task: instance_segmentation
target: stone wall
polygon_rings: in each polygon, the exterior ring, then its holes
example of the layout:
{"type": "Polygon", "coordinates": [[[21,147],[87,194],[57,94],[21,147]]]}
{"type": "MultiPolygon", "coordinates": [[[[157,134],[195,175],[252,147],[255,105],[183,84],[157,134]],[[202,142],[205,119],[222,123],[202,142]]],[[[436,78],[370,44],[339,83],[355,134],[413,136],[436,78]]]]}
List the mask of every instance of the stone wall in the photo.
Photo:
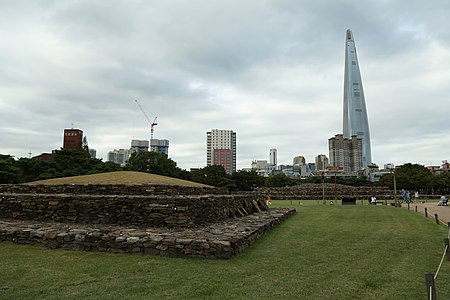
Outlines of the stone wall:
{"type": "Polygon", "coordinates": [[[115,253],[135,253],[176,257],[229,258],[241,252],[267,231],[296,212],[291,209],[268,209],[264,201],[257,201],[254,194],[248,193],[230,195],[225,189],[143,185],[0,185],[0,242],[38,245],[46,247],[88,251],[103,251],[115,253]]]}
{"type": "Polygon", "coordinates": [[[325,199],[333,200],[334,199],[353,198],[366,200],[370,195],[375,195],[378,200],[385,200],[393,199],[394,195],[394,192],[386,187],[365,187],[367,186],[358,187],[336,184],[337,185],[327,183],[325,184],[305,184],[287,187],[269,188],[259,188],[254,191],[255,197],[262,199],[270,194],[272,199],[277,200],[319,200],[323,199],[323,194],[325,195],[325,199]],[[325,192],[324,194],[323,192],[325,188],[325,192]]]}
{"type": "Polygon", "coordinates": [[[200,195],[213,194],[217,195],[222,194],[227,194],[228,190],[224,188],[206,187],[171,186],[167,185],[133,184],[100,185],[96,184],[83,184],[71,185],[67,184],[57,185],[45,185],[23,184],[16,185],[12,184],[0,184],[0,194],[6,193],[31,194],[29,193],[44,194],[84,194],[107,195],[200,195]]]}
{"type": "Polygon", "coordinates": [[[296,212],[291,209],[271,209],[257,214],[208,225],[194,230],[158,228],[135,228],[106,225],[99,227],[88,225],[53,223],[43,223],[19,221],[0,221],[0,242],[36,245],[53,249],[58,248],[73,250],[108,252],[115,253],[127,253],[176,257],[219,258],[230,258],[242,252],[250,245],[269,230],[296,212]]]}
{"type": "Polygon", "coordinates": [[[111,224],[153,227],[192,227],[196,225],[220,221],[232,217],[248,215],[264,208],[261,202],[257,208],[251,195],[200,195],[196,196],[186,195],[163,196],[159,195],[148,196],[132,195],[98,195],[76,194],[0,194],[0,218],[25,220],[80,223],[84,224],[111,224]]]}

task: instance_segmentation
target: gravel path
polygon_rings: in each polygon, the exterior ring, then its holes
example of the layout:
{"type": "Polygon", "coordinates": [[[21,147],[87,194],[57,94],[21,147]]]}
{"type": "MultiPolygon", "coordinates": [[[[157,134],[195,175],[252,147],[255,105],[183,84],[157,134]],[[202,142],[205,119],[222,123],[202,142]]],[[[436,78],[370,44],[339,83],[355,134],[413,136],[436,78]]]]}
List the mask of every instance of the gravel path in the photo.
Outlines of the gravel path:
{"type": "MultiPolygon", "coordinates": [[[[425,208],[427,208],[428,217],[434,218],[436,213],[437,215],[438,213],[438,219],[446,223],[450,222],[450,206],[438,206],[436,202],[430,203],[424,203],[418,202],[420,203],[414,203],[410,204],[410,210],[415,211],[417,205],[417,212],[419,212],[423,214],[425,214],[425,208]]],[[[408,209],[408,205],[406,204],[402,204],[402,208],[408,209]]]]}

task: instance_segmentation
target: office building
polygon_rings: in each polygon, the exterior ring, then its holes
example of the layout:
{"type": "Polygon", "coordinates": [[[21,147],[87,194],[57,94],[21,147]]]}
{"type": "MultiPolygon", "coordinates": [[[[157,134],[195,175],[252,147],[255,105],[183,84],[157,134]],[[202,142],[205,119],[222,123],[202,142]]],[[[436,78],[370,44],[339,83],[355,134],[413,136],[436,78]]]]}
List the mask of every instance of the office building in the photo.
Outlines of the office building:
{"type": "Polygon", "coordinates": [[[367,112],[364,93],[360,71],[353,34],[351,30],[347,30],[346,35],[345,63],[344,80],[343,119],[343,134],[344,138],[350,139],[354,136],[362,140],[362,165],[365,167],[372,163],[371,150],[371,145],[368,120],[367,112]]]}
{"type": "Polygon", "coordinates": [[[63,146],[64,149],[66,149],[81,148],[82,144],[83,136],[83,131],[79,129],[75,129],[71,128],[73,129],[64,129],[63,146]]]}
{"type": "Polygon", "coordinates": [[[236,133],[231,130],[223,130],[213,129],[207,133],[207,166],[216,165],[222,165],[227,173],[228,174],[233,174],[236,170],[236,133]]]}

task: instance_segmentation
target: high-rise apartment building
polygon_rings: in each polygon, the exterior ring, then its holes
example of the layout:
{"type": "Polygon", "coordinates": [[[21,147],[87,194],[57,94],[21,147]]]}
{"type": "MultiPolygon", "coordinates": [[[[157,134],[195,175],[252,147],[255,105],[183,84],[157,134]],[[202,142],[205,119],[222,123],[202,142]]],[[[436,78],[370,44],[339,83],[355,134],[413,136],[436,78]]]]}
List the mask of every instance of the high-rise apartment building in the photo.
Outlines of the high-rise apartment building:
{"type": "Polygon", "coordinates": [[[107,161],[116,163],[122,166],[124,166],[130,157],[131,151],[128,149],[114,149],[113,151],[109,151],[107,155],[107,161]]]}
{"type": "Polygon", "coordinates": [[[141,153],[142,152],[148,152],[149,148],[149,141],[147,140],[131,140],[131,149],[129,149],[133,152],[141,153]]]}
{"type": "Polygon", "coordinates": [[[362,140],[362,161],[363,167],[365,167],[372,163],[370,137],[367,112],[364,93],[360,71],[353,34],[351,30],[347,30],[346,35],[345,64],[344,78],[343,121],[343,134],[345,138],[350,139],[355,136],[362,140]]]}
{"type": "Polygon", "coordinates": [[[168,155],[169,141],[170,140],[162,139],[151,139],[150,142],[150,151],[161,153],[166,153],[164,154],[168,155]]]}
{"type": "Polygon", "coordinates": [[[326,155],[322,154],[319,154],[315,159],[315,169],[318,171],[322,171],[326,170],[326,169],[329,164],[329,160],[326,155]]]}
{"type": "Polygon", "coordinates": [[[228,174],[233,174],[236,170],[236,133],[231,130],[222,130],[214,129],[207,133],[207,166],[216,165],[222,165],[225,169],[228,174]]]}
{"type": "Polygon", "coordinates": [[[338,134],[333,137],[329,139],[329,149],[330,165],[334,167],[338,167],[345,173],[351,173],[359,171],[363,168],[362,155],[362,140],[356,136],[354,136],[350,139],[344,137],[343,134],[338,134]]]}
{"type": "Polygon", "coordinates": [[[75,129],[71,128],[73,129],[64,129],[63,148],[67,149],[70,148],[77,148],[82,146],[83,135],[83,131],[79,129],[75,129]]]}

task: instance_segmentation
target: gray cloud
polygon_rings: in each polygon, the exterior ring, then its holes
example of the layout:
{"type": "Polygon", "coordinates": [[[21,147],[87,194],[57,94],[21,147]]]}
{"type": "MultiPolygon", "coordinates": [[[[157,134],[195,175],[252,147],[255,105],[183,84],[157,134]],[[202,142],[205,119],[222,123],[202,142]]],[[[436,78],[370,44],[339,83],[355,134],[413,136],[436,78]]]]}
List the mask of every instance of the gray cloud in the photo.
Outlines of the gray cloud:
{"type": "Polygon", "coordinates": [[[132,138],[150,138],[149,125],[133,100],[138,99],[149,115],[159,117],[154,137],[170,139],[170,156],[183,168],[205,166],[206,131],[214,128],[235,130],[238,135],[238,168],[248,167],[253,159],[268,159],[269,148],[278,147],[280,163],[290,163],[293,156],[304,155],[310,163],[318,153],[328,154],[327,139],[342,131],[342,98],[345,30],[350,27],[354,33],[362,72],[370,123],[374,159],[377,164],[410,162],[437,164],[448,156],[448,105],[450,66],[450,25],[447,17],[450,11],[447,1],[334,1],[216,1],[212,2],[171,0],[167,1],[10,1],[3,3],[0,15],[0,109],[4,115],[0,120],[0,153],[27,157],[30,150],[35,154],[61,147],[63,129],[73,126],[83,129],[91,147],[96,148],[100,157],[105,157],[108,150],[128,147],[132,138]]]}

